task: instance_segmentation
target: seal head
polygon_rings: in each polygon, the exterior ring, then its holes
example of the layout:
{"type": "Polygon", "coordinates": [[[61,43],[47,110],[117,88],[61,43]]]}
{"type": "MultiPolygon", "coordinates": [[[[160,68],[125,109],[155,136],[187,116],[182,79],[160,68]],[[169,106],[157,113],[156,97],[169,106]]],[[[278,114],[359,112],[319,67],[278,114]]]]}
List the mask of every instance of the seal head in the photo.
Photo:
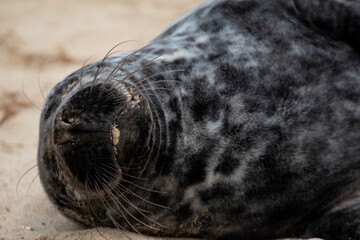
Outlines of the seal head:
{"type": "Polygon", "coordinates": [[[142,141],[146,140],[150,136],[139,136],[149,134],[150,122],[149,112],[143,110],[144,101],[138,96],[137,99],[127,96],[116,89],[110,86],[102,88],[102,85],[98,85],[93,88],[87,87],[78,91],[63,103],[60,109],[57,111],[53,120],[53,145],[58,163],[64,166],[81,184],[85,185],[94,190],[98,190],[109,184],[114,186],[120,181],[122,171],[121,166],[125,167],[129,165],[129,160],[134,159],[139,152],[135,150],[144,145],[142,141]],[[126,149],[131,149],[135,151],[126,151],[126,149]]]}
{"type": "MultiPolygon", "coordinates": [[[[106,190],[113,190],[122,180],[123,174],[134,176],[142,175],[142,162],[147,154],[153,133],[151,112],[147,101],[130,87],[125,87],[121,84],[85,82],[81,82],[79,75],[74,74],[79,77],[71,77],[55,87],[53,91],[59,94],[50,94],[45,104],[41,120],[39,152],[44,160],[39,166],[42,179],[52,179],[51,183],[64,189],[57,193],[53,189],[48,191],[57,195],[65,190],[63,198],[69,200],[68,196],[73,196],[73,201],[96,198],[106,190]],[[43,171],[44,167],[48,171],[43,171]]],[[[66,209],[72,204],[66,203],[66,209]]],[[[44,184],[45,188],[50,184],[44,184]]],[[[54,196],[53,200],[58,199],[54,196]]]]}

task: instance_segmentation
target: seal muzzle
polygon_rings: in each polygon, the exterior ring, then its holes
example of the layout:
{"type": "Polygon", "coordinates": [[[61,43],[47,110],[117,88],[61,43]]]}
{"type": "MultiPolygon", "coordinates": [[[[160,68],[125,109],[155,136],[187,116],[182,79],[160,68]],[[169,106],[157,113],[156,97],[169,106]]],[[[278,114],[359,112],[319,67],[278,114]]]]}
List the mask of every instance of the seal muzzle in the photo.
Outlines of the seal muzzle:
{"type": "Polygon", "coordinates": [[[72,96],[64,103],[55,116],[53,122],[53,143],[56,157],[58,164],[66,167],[69,171],[70,177],[73,178],[87,189],[91,189],[95,191],[101,191],[105,187],[114,187],[121,180],[123,171],[127,172],[129,163],[136,163],[137,155],[141,152],[133,150],[144,142],[140,140],[147,137],[142,134],[149,132],[150,122],[149,114],[143,114],[143,108],[141,106],[141,100],[139,95],[132,97],[113,87],[99,84],[93,87],[87,87],[82,89],[72,96]]]}

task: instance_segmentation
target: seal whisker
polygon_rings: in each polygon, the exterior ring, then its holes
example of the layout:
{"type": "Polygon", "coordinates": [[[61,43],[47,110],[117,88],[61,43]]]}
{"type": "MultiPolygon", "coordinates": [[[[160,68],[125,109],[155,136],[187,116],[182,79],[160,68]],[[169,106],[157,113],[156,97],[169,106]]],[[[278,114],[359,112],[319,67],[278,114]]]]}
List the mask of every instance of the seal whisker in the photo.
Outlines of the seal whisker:
{"type": "MultiPolygon", "coordinates": [[[[149,225],[145,223],[136,217],[129,211],[127,209],[116,197],[109,188],[105,185],[104,186],[105,191],[109,194],[107,195],[109,195],[113,197],[112,199],[116,201],[114,202],[120,205],[116,205],[119,206],[134,219],[141,224],[142,224],[147,227],[151,228],[155,230],[159,230],[159,229],[149,225]]],[[[139,213],[148,218],[147,216],[140,211],[138,211],[139,213]]],[[[132,203],[131,205],[133,205],[132,203]]]]}
{"type": "MultiPolygon", "coordinates": [[[[91,219],[92,224],[95,228],[98,233],[104,238],[107,240],[109,240],[98,228],[94,222],[93,219],[90,214],[90,208],[91,210],[98,219],[100,220],[100,219],[96,214],[94,210],[92,208],[91,204],[88,200],[88,194],[87,196],[87,203],[88,203],[87,205],[90,219],[91,219]]],[[[96,191],[98,194],[98,195],[102,202],[103,202],[103,200],[101,194],[99,194],[99,190],[97,188],[96,191]]],[[[123,232],[120,233],[125,236],[127,239],[131,240],[131,238],[130,238],[123,232]]],[[[125,231],[125,229],[119,225],[118,229],[120,229],[124,231],[125,231]]],[[[105,207],[107,206],[103,203],[103,204],[105,207]]]]}
{"type": "MultiPolygon", "coordinates": [[[[159,135],[155,134],[155,124],[151,130],[151,133],[154,134],[154,140],[150,149],[150,154],[149,152],[147,160],[144,165],[143,163],[143,167],[140,171],[140,175],[142,175],[146,168],[147,168],[148,164],[150,161],[151,157],[154,152],[155,141],[156,136],[159,136],[159,143],[163,142],[162,141],[162,129],[161,125],[162,125],[160,121],[159,122],[159,129],[158,127],[159,135]]],[[[156,155],[156,159],[159,155],[160,149],[160,147],[158,147],[156,155]]],[[[151,115],[151,119],[152,123],[154,121],[154,117],[152,116],[151,115]]],[[[159,117],[158,115],[157,117],[159,117]]],[[[155,113],[156,115],[156,112],[155,113]]]]}
{"type": "Polygon", "coordinates": [[[37,164],[35,164],[35,165],[31,167],[26,171],[22,175],[17,182],[16,187],[16,195],[18,199],[19,197],[18,192],[18,188],[21,181],[24,177],[26,174],[27,174],[36,167],[39,165],[37,164]]]}
{"type": "MultiPolygon", "coordinates": [[[[163,59],[156,59],[148,65],[143,68],[142,70],[145,70],[153,67],[153,64],[157,63],[163,59]]],[[[113,80],[118,77],[122,75],[124,73],[116,73],[112,76],[112,80],[111,78],[110,81],[113,80]]],[[[171,71],[170,69],[169,71],[171,71]]]]}
{"type": "Polygon", "coordinates": [[[127,55],[124,59],[120,61],[110,73],[106,79],[103,84],[104,85],[108,83],[108,81],[111,81],[113,75],[115,75],[121,67],[128,63],[133,56],[151,46],[157,43],[165,41],[163,40],[159,40],[150,43],[134,51],[127,55]]]}
{"type": "Polygon", "coordinates": [[[90,210],[90,208],[96,218],[100,221],[100,219],[92,208],[89,198],[88,180],[89,174],[88,170],[86,168],[85,175],[85,183],[84,181],[85,188],[86,198],[88,214],[92,224],[92,226],[96,227],[95,223],[94,222],[94,218],[93,218],[91,213],[90,210]]]}
{"type": "Polygon", "coordinates": [[[77,170],[73,180],[71,184],[73,186],[76,182],[78,179],[78,172],[77,170]]]}
{"type": "Polygon", "coordinates": [[[45,101],[46,99],[46,98],[43,92],[40,82],[40,72],[38,72],[38,76],[37,80],[39,89],[42,96],[45,101]]]}
{"type": "MultiPolygon", "coordinates": [[[[99,163],[102,167],[103,166],[109,169],[112,169],[112,167],[108,164],[105,162],[105,163],[101,161],[94,162],[94,164],[98,166],[99,166],[99,163]]],[[[139,169],[139,167],[123,167],[121,166],[122,169],[139,169]]],[[[99,159],[104,160],[108,160],[111,158],[97,158],[99,159]]]]}
{"type": "Polygon", "coordinates": [[[121,166],[122,169],[131,170],[140,169],[140,167],[127,167],[121,166]]]}
{"type": "MultiPolygon", "coordinates": [[[[114,51],[110,53],[102,60],[105,60],[97,65],[97,66],[99,70],[99,72],[97,76],[99,75],[104,67],[104,63],[106,60],[107,59],[116,54],[119,53],[124,52],[120,50],[116,51],[114,51]]],[[[96,78],[95,80],[95,77],[92,81],[92,84],[95,84],[96,83],[98,79],[96,78]]]]}
{"type": "MultiPolygon", "coordinates": [[[[123,60],[118,63],[116,67],[112,70],[102,85],[102,88],[106,85],[112,80],[114,75],[126,64],[130,61],[133,56],[142,51],[150,46],[155,44],[159,42],[157,41],[150,43],[139,49],[133,52],[126,56],[123,60]]],[[[102,92],[101,90],[100,92],[102,92]]]]}
{"type": "MultiPolygon", "coordinates": [[[[121,166],[122,170],[123,169],[129,170],[140,169],[140,167],[127,167],[121,166]]],[[[105,166],[109,167],[109,165],[103,162],[97,162],[93,164],[103,164],[101,165],[105,166]]],[[[104,160],[108,160],[111,158],[97,158],[99,159],[104,160]]]]}
{"type": "Polygon", "coordinates": [[[102,60],[98,66],[97,70],[94,76],[92,84],[90,90],[90,94],[92,91],[92,89],[95,84],[97,80],[97,76],[99,75],[103,68],[102,69],[103,64],[105,61],[107,59],[112,55],[116,53],[118,53],[118,51],[113,51],[115,48],[123,44],[129,42],[134,41],[136,40],[126,40],[128,41],[124,41],[117,44],[109,50],[105,56],[104,56],[102,60]]]}
{"type": "Polygon", "coordinates": [[[121,173],[124,175],[128,177],[136,179],[141,180],[147,181],[148,179],[147,178],[143,178],[131,175],[126,173],[121,173]]]}
{"type": "Polygon", "coordinates": [[[94,222],[94,220],[91,214],[90,210],[91,208],[91,210],[98,219],[100,220],[98,216],[97,216],[95,212],[92,208],[91,204],[89,200],[88,189],[87,183],[88,173],[86,173],[85,187],[86,195],[86,201],[87,205],[86,203],[88,213],[92,226],[95,227],[96,231],[103,237],[107,240],[110,240],[104,236],[100,231],[94,222]]]}
{"type": "MultiPolygon", "coordinates": [[[[122,61],[126,60],[126,62],[125,62],[119,66],[115,67],[113,71],[115,70],[115,73],[108,76],[106,80],[109,81],[106,84],[107,84],[111,81],[117,77],[118,77],[122,75],[122,73],[119,74],[117,73],[121,68],[122,67],[127,63],[130,61],[131,57],[132,57],[136,54],[132,55],[131,55],[129,59],[125,59],[122,61]]],[[[144,70],[149,68],[153,66],[150,64],[152,64],[158,61],[160,59],[157,59],[153,61],[143,68],[140,70],[144,70]]],[[[105,85],[105,82],[104,82],[103,86],[105,85]]]]}
{"type": "Polygon", "coordinates": [[[133,40],[126,40],[128,41],[124,41],[117,44],[113,47],[107,52],[102,60],[99,65],[100,67],[98,67],[96,72],[95,73],[94,78],[92,84],[90,88],[90,93],[91,93],[95,84],[97,80],[97,76],[98,76],[102,69],[103,68],[100,68],[103,64],[107,58],[111,55],[113,50],[117,47],[125,43],[132,41],[135,41],[133,40]]]}
{"type": "Polygon", "coordinates": [[[124,59],[117,64],[107,77],[102,85],[102,88],[100,92],[101,94],[103,90],[106,85],[112,80],[113,76],[117,74],[117,73],[121,68],[122,67],[129,62],[131,58],[143,49],[144,48],[142,48],[138,50],[133,52],[132,53],[127,55],[124,59]]]}
{"type": "Polygon", "coordinates": [[[127,230],[122,226],[110,215],[108,215],[110,219],[116,228],[120,229],[120,230],[125,231],[121,233],[128,239],[131,240],[131,238],[127,236],[124,232],[127,230]]]}
{"type": "Polygon", "coordinates": [[[153,202],[146,199],[145,199],[132,191],[124,186],[120,183],[119,186],[123,190],[128,193],[139,198],[140,199],[152,205],[162,208],[167,209],[171,209],[170,207],[164,206],[153,202]]]}
{"type": "MultiPolygon", "coordinates": [[[[169,50],[162,54],[160,54],[150,60],[144,64],[140,67],[135,70],[127,75],[127,76],[117,82],[114,86],[115,87],[124,82],[128,79],[130,78],[138,72],[143,70],[151,64],[155,62],[158,58],[174,50],[169,50]]],[[[112,78],[108,81],[110,81],[114,78],[112,78]]],[[[101,85],[104,86],[104,85],[105,84],[101,85]]]]}
{"type": "MultiPolygon", "coordinates": [[[[102,104],[110,103],[107,105],[115,105],[121,103],[123,100],[122,96],[117,96],[115,93],[111,92],[111,93],[107,95],[103,100],[102,98],[102,104]]],[[[102,93],[100,96],[100,93],[97,97],[96,101],[99,101],[99,97],[103,96],[102,95],[102,93]]]]}
{"type": "MultiPolygon", "coordinates": [[[[164,194],[168,193],[167,192],[159,191],[150,189],[143,187],[140,186],[124,178],[120,181],[123,181],[132,185],[136,187],[145,191],[157,193],[164,194]]],[[[112,169],[110,165],[107,165],[101,162],[96,162],[98,163],[93,163],[98,166],[100,166],[97,164],[100,164],[106,168],[112,169]]],[[[106,173],[115,178],[118,176],[111,172],[106,169],[103,169],[106,173]]],[[[146,179],[140,179],[143,180],[148,180],[146,179]]],[[[125,175],[127,175],[123,173],[123,172],[121,173],[125,175]]]]}
{"type": "MultiPolygon", "coordinates": [[[[102,199],[103,203],[116,213],[121,215],[134,231],[139,234],[142,235],[130,222],[124,214],[119,205],[115,204],[115,205],[118,210],[118,211],[115,209],[114,208],[107,199],[101,196],[100,198],[102,199]]],[[[104,187],[105,192],[109,195],[111,193],[106,186],[105,184],[104,187]]],[[[95,189],[97,189],[98,191],[99,187],[98,185],[95,181],[95,189]]],[[[96,173],[94,177],[99,181],[97,174],[96,173]]],[[[111,216],[111,214],[108,215],[111,216]]],[[[125,210],[127,211],[126,208],[125,210]]]]}
{"type": "MultiPolygon", "coordinates": [[[[121,50],[117,50],[119,51],[114,51],[110,53],[105,57],[104,58],[103,60],[105,61],[105,60],[118,53],[124,52],[121,50]]],[[[100,74],[103,68],[104,62],[100,62],[102,63],[98,64],[98,69],[100,69],[98,75],[100,74]]],[[[93,79],[92,82],[93,84],[97,82],[98,79],[93,79]]]]}
{"type": "MultiPolygon", "coordinates": [[[[146,93],[147,96],[159,96],[157,94],[153,93],[146,93]]],[[[138,92],[141,94],[143,92],[138,92]]]]}
{"type": "Polygon", "coordinates": [[[150,88],[140,89],[139,93],[144,94],[145,94],[146,91],[157,90],[162,90],[171,91],[169,92],[174,91],[173,89],[162,87],[158,87],[156,88],[150,88]]]}
{"type": "Polygon", "coordinates": [[[111,178],[110,180],[109,176],[113,178],[114,179],[118,178],[119,176],[114,173],[115,172],[108,171],[113,169],[112,166],[99,162],[95,163],[94,164],[94,165],[101,168],[103,172],[104,170],[104,172],[109,175],[104,175],[101,173],[100,172],[101,176],[104,176],[105,180],[107,180],[109,181],[105,183],[109,183],[111,182],[111,178]],[[101,165],[101,166],[99,165],[100,163],[101,165]]]}
{"type": "MultiPolygon", "coordinates": [[[[101,220],[100,218],[92,208],[91,201],[90,203],[89,196],[89,184],[88,186],[89,178],[89,174],[90,174],[87,169],[86,171],[85,188],[86,193],[87,207],[88,205],[93,213],[93,214],[100,222],[101,220]]],[[[101,200],[102,199],[102,195],[100,190],[98,190],[95,186],[95,192],[98,196],[101,200]]],[[[96,226],[96,225],[93,220],[94,220],[90,212],[89,211],[89,216],[92,222],[92,224],[95,228],[96,226]]],[[[103,205],[105,206],[104,203],[103,205]]]]}
{"type": "MultiPolygon", "coordinates": [[[[136,85],[141,84],[143,82],[153,77],[157,76],[161,74],[171,73],[175,72],[186,71],[183,69],[177,69],[173,70],[163,71],[152,75],[145,78],[141,79],[134,84],[136,85]]],[[[179,82],[181,81],[178,80],[174,80],[179,82]]]]}
{"type": "MultiPolygon", "coordinates": [[[[129,87],[134,87],[136,90],[138,94],[149,96],[151,95],[152,96],[157,96],[157,94],[148,93],[148,91],[155,90],[161,90],[174,91],[174,89],[164,87],[160,87],[152,88],[151,87],[145,88],[141,88],[141,85],[129,85],[129,87]]],[[[161,80],[160,80],[158,81],[163,81],[161,80]]],[[[171,80],[170,80],[168,81],[173,81],[171,80]]],[[[166,79],[165,81],[167,81],[166,79]]]]}
{"type": "Polygon", "coordinates": [[[27,100],[31,103],[32,107],[33,106],[41,112],[41,108],[39,107],[29,98],[24,89],[24,79],[22,82],[22,91],[27,100]]]}
{"type": "Polygon", "coordinates": [[[154,61],[162,56],[163,56],[175,50],[169,50],[165,52],[166,53],[160,54],[158,55],[147,62],[140,67],[135,70],[122,79],[117,83],[114,85],[116,86],[121,83],[130,78],[138,72],[141,71],[147,66],[154,62],[154,61]]]}
{"type": "MultiPolygon", "coordinates": [[[[114,188],[113,191],[115,191],[119,197],[132,206],[142,215],[155,223],[156,223],[161,226],[167,228],[159,223],[158,223],[154,220],[143,214],[143,212],[150,213],[150,212],[144,209],[140,208],[136,206],[122,193],[118,189],[114,188]]],[[[139,186],[131,182],[124,179],[121,180],[128,183],[129,183],[137,187],[150,192],[162,193],[166,193],[154,190],[147,189],[139,186]]],[[[118,177],[113,173],[105,169],[103,169],[105,173],[109,175],[114,178],[118,177]]],[[[104,175],[100,173],[105,178],[109,180],[108,176],[104,175]]],[[[114,199],[117,200],[116,196],[114,196],[114,199]]],[[[108,166],[104,165],[106,166],[104,167],[110,167],[108,166]]]]}
{"type": "Polygon", "coordinates": [[[38,176],[39,178],[39,174],[37,174],[32,180],[27,190],[26,195],[26,199],[27,199],[29,191],[32,185],[37,178],[38,176]]]}
{"type": "Polygon", "coordinates": [[[298,8],[297,4],[295,0],[292,0],[291,2],[294,12],[295,10],[295,15],[296,13],[299,17],[300,16],[300,12],[298,8]]]}
{"type": "Polygon", "coordinates": [[[120,196],[120,198],[121,198],[127,203],[130,205],[131,205],[138,211],[142,213],[151,213],[151,211],[146,210],[135,205],[121,192],[121,190],[115,188],[114,190],[116,194],[120,196]]]}
{"type": "Polygon", "coordinates": [[[157,87],[153,88],[149,87],[147,88],[140,88],[141,91],[157,90],[164,90],[173,91],[175,90],[167,87],[157,87]]]}
{"type": "Polygon", "coordinates": [[[89,57],[83,62],[80,73],[79,82],[81,90],[83,90],[83,77],[84,67],[85,65],[91,57],[89,57]]]}
{"type": "Polygon", "coordinates": [[[175,80],[169,79],[169,80],[165,79],[166,80],[158,80],[150,82],[144,83],[146,84],[141,85],[141,87],[147,86],[153,84],[160,83],[169,82],[173,82],[177,83],[181,81],[177,80],[175,80]]]}
{"type": "Polygon", "coordinates": [[[122,181],[126,182],[140,189],[151,192],[163,194],[166,194],[167,192],[155,190],[149,189],[138,185],[132,182],[125,179],[122,179],[122,181]]]}
{"type": "MultiPolygon", "coordinates": [[[[156,193],[160,193],[164,194],[167,192],[163,192],[155,190],[148,189],[144,187],[142,187],[134,183],[123,178],[121,181],[123,181],[132,185],[143,190],[156,193]]],[[[101,166],[106,167],[102,169],[109,175],[114,178],[118,177],[117,175],[113,173],[106,169],[107,168],[111,170],[112,169],[111,166],[99,161],[100,162],[93,163],[98,166],[100,166],[97,164],[103,165],[101,166]]],[[[134,178],[142,180],[147,180],[147,179],[136,177],[130,175],[123,172],[122,173],[123,175],[130,176],[133,178],[134,178]]],[[[103,176],[106,177],[108,180],[108,177],[107,176],[103,176]]]]}
{"type": "MultiPolygon", "coordinates": [[[[152,222],[160,226],[161,227],[165,228],[167,227],[163,225],[154,220],[142,212],[152,213],[150,211],[144,210],[143,210],[132,203],[131,202],[125,195],[116,189],[115,190],[115,191],[121,199],[122,199],[127,203],[133,207],[143,216],[152,222]]],[[[159,230],[158,228],[157,230],[159,230]]]]}

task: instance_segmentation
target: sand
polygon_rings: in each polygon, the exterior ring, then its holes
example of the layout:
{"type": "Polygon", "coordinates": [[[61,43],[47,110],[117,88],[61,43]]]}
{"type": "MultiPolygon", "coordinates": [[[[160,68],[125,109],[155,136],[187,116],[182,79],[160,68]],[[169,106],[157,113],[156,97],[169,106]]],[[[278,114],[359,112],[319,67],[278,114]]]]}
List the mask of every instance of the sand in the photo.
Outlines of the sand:
{"type": "Polygon", "coordinates": [[[123,233],[117,230],[104,228],[94,229],[87,229],[63,217],[48,200],[40,183],[36,166],[39,116],[47,92],[58,82],[72,72],[80,68],[85,60],[90,57],[89,62],[102,58],[106,52],[116,44],[126,40],[137,40],[137,42],[122,45],[119,50],[129,50],[143,45],[159,34],[165,27],[184,12],[198,4],[200,0],[99,0],[50,0],[0,0],[0,240],[20,239],[55,240],[66,239],[104,239],[99,232],[109,239],[156,239],[129,233],[123,233]]]}

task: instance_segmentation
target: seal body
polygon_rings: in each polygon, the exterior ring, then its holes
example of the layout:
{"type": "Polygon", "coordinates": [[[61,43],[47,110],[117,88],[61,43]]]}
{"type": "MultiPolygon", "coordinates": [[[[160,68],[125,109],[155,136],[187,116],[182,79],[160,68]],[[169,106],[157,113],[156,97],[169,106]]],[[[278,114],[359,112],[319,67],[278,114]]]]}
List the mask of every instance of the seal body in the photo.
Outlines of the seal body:
{"type": "Polygon", "coordinates": [[[146,47],[114,57],[108,57],[80,69],[55,86],[48,96],[41,117],[38,157],[40,176],[47,194],[64,215],[88,226],[109,226],[157,236],[184,236],[226,239],[264,239],[290,237],[319,237],[329,239],[360,239],[360,50],[359,1],[263,1],[259,0],[227,1],[206,1],[206,2],[182,16],[146,47]]]}

